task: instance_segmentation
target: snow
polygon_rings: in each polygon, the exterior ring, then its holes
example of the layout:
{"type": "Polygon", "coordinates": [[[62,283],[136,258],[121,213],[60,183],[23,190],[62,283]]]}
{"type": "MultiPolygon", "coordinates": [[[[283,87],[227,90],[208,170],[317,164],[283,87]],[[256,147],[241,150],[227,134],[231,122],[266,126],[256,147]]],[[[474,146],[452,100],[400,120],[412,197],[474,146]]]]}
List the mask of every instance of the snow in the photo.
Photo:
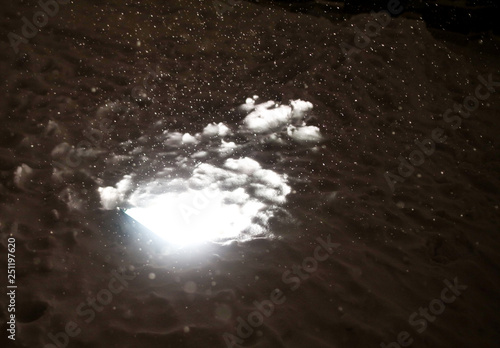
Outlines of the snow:
{"type": "Polygon", "coordinates": [[[246,157],[238,159],[229,159],[224,163],[224,167],[233,170],[233,171],[249,175],[253,174],[253,173],[261,168],[260,164],[256,161],[250,158],[246,157]]]}
{"type": "Polygon", "coordinates": [[[183,134],[179,132],[174,132],[170,133],[167,133],[166,135],[166,139],[164,142],[165,145],[173,147],[178,147],[182,145],[183,145],[183,134]]]}
{"type": "MultiPolygon", "coordinates": [[[[102,207],[109,210],[121,207],[140,222],[154,230],[167,241],[174,244],[194,243],[209,240],[225,241],[231,239],[242,240],[258,232],[266,236],[266,223],[284,203],[291,190],[287,182],[287,176],[263,167],[257,159],[246,156],[236,156],[237,151],[250,147],[263,146],[270,142],[308,147],[322,141],[319,127],[306,125],[305,118],[313,107],[312,103],[299,99],[283,104],[271,100],[255,105],[256,95],[248,99],[238,108],[248,113],[241,121],[241,126],[234,131],[223,122],[212,122],[205,126],[199,134],[183,133],[166,129],[159,138],[169,155],[175,158],[175,166],[156,170],[156,175],[137,180],[131,175],[125,175],[121,181],[114,186],[99,188],[102,207]],[[175,238],[182,229],[184,239],[175,238]],[[199,228],[207,230],[205,234],[199,234],[199,228]],[[181,169],[183,177],[175,177],[181,169]],[[214,161],[218,157],[222,162],[214,161]],[[166,235],[166,230],[172,231],[166,235]]],[[[122,144],[128,148],[132,147],[130,155],[143,153],[151,138],[141,136],[135,145],[129,141],[122,144]]],[[[116,156],[110,159],[110,164],[115,160],[116,156]]]]}
{"type": "MultiPolygon", "coordinates": [[[[4,44],[5,81],[3,111],[1,184],[3,243],[15,236],[20,285],[17,345],[24,347],[52,346],[49,333],[55,334],[71,321],[77,322],[82,334],[69,338],[68,347],[135,346],[224,347],[223,333],[238,335],[238,319],[260,310],[264,322],[239,346],[270,347],[373,347],[398,340],[397,328],[407,330],[408,315],[440,294],[443,279],[457,278],[470,288],[416,340],[415,346],[495,346],[497,318],[498,269],[496,234],[498,227],[498,133],[499,95],[494,92],[457,131],[446,127],[447,145],[441,146],[392,195],[383,177],[384,171],[398,168],[398,158],[416,150],[414,140],[426,138],[432,128],[449,126],[439,115],[474,91],[477,73],[492,74],[498,82],[498,57],[476,46],[472,37],[465,38],[460,48],[435,40],[422,21],[399,17],[371,35],[363,48],[346,57],[341,44],[355,45],[356,35],[374,20],[369,13],[338,21],[266,6],[266,2],[236,1],[219,19],[211,1],[151,1],[128,6],[122,1],[111,6],[82,1],[54,17],[54,30],[41,30],[17,56],[4,44]],[[89,324],[74,310],[89,297],[103,295],[112,269],[131,270],[137,277],[89,324]],[[145,89],[155,103],[125,101],[148,67],[158,64],[161,74],[146,81],[158,87],[145,89]],[[86,130],[96,129],[103,120],[115,121],[101,129],[104,140],[94,147],[102,153],[77,150],[86,130]],[[272,289],[280,288],[287,299],[268,317],[262,310],[272,289]],[[311,256],[327,257],[311,274],[285,274],[306,266],[311,271],[311,256]],[[160,239],[132,224],[115,209],[120,208],[149,227],[160,239]],[[342,244],[338,250],[317,252],[318,238],[342,244]],[[52,164],[69,154],[76,164],[61,171],[52,164]],[[466,326],[462,336],[448,334],[466,326]]],[[[6,3],[7,18],[30,17],[35,9],[26,0],[6,3]]],[[[304,3],[306,7],[324,5],[324,1],[304,3]]]]}
{"type": "Polygon", "coordinates": [[[182,136],[181,140],[182,144],[187,145],[192,145],[198,143],[198,140],[193,136],[188,133],[186,133],[182,136]]]}
{"type": "MultiPolygon", "coordinates": [[[[260,223],[253,218],[258,215],[269,217],[273,215],[273,208],[268,204],[283,204],[290,189],[284,177],[270,170],[262,170],[259,162],[247,157],[238,159],[227,159],[222,168],[207,163],[203,163],[194,168],[190,177],[186,179],[167,180],[159,178],[141,184],[129,193],[126,200],[133,207],[126,211],[131,216],[173,245],[182,245],[212,241],[226,241],[232,239],[244,240],[249,231],[265,231],[264,226],[254,227],[260,223]],[[248,192],[247,188],[256,188],[255,192],[248,192]]],[[[121,187],[132,187],[127,180],[127,185],[117,185],[116,189],[109,187],[100,190],[102,203],[105,208],[112,209],[125,197],[121,187]]]]}
{"type": "Polygon", "coordinates": [[[300,127],[288,126],[287,129],[287,134],[295,141],[302,144],[306,144],[319,143],[323,138],[318,127],[314,126],[304,126],[300,127]]]}
{"type": "Polygon", "coordinates": [[[221,123],[215,124],[217,123],[211,123],[204,128],[203,131],[202,135],[207,138],[220,137],[224,137],[231,133],[229,129],[225,124],[221,123]]]}
{"type": "Polygon", "coordinates": [[[276,108],[271,107],[275,105],[273,101],[256,106],[255,110],[248,115],[246,117],[243,122],[246,129],[255,133],[266,133],[275,131],[288,124],[291,118],[291,107],[289,106],[283,105],[276,108]]]}
{"type": "Polygon", "coordinates": [[[99,193],[101,198],[101,203],[102,207],[106,210],[112,210],[117,208],[123,203],[126,193],[131,189],[132,185],[132,176],[128,175],[125,175],[122,180],[117,183],[114,188],[110,186],[106,187],[102,187],[98,188],[99,193]]]}
{"type": "Polygon", "coordinates": [[[232,142],[225,142],[223,139],[219,147],[218,151],[221,156],[228,156],[232,154],[238,147],[236,143],[231,141],[232,142]]]}
{"type": "Polygon", "coordinates": [[[311,102],[305,101],[298,99],[299,100],[295,100],[291,101],[292,113],[291,117],[294,122],[302,121],[307,113],[309,111],[313,108],[313,104],[311,102]]]}
{"type": "Polygon", "coordinates": [[[30,181],[33,174],[33,169],[28,166],[29,165],[23,164],[17,168],[14,174],[14,182],[17,187],[21,189],[26,189],[26,184],[30,181]]]}
{"type": "Polygon", "coordinates": [[[301,144],[316,143],[321,141],[321,135],[318,127],[310,126],[306,127],[304,119],[313,108],[313,104],[307,101],[298,99],[290,101],[289,105],[285,105],[270,101],[256,105],[251,113],[243,119],[244,129],[257,134],[268,134],[271,140],[275,140],[279,141],[275,135],[286,127],[287,133],[292,139],[301,144]],[[298,128],[292,126],[292,124],[299,125],[303,126],[298,128]]]}

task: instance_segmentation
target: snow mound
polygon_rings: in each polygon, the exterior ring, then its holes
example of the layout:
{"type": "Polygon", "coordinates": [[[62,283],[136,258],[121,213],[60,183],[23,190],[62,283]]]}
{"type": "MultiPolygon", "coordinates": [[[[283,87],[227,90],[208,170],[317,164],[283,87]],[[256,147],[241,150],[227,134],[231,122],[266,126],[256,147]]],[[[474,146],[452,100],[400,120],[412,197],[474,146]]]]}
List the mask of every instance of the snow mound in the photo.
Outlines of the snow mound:
{"type": "Polygon", "coordinates": [[[278,130],[288,124],[291,120],[291,116],[292,110],[290,106],[283,105],[273,108],[272,107],[276,104],[271,101],[256,106],[255,110],[250,113],[243,121],[245,129],[255,133],[269,133],[278,130]]]}
{"type": "Polygon", "coordinates": [[[256,235],[266,236],[268,222],[286,201],[291,189],[287,182],[287,177],[261,165],[257,159],[243,155],[248,150],[255,153],[261,147],[271,143],[282,145],[314,146],[323,139],[317,126],[307,126],[305,120],[307,115],[313,107],[312,103],[301,100],[292,100],[287,106],[270,100],[256,105],[258,96],[246,100],[240,109],[249,112],[235,131],[222,122],[213,122],[204,127],[202,131],[194,134],[166,130],[158,137],[152,139],[141,137],[136,147],[130,141],[122,143],[124,147],[131,148],[126,158],[139,156],[146,167],[144,152],[145,146],[163,147],[165,155],[173,160],[169,167],[160,168],[153,177],[139,180],[127,174],[117,185],[99,188],[102,208],[107,209],[124,208],[128,214],[172,244],[182,244],[206,241],[244,240],[256,235]]]}

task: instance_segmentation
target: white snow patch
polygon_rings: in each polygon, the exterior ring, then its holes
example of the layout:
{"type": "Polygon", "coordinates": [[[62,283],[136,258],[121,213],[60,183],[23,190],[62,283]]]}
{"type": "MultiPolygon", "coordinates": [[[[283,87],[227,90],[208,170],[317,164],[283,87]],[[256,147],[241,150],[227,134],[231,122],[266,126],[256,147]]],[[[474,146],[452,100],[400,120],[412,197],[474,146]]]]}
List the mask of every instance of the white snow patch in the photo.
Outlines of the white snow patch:
{"type": "Polygon", "coordinates": [[[63,142],[55,146],[51,152],[51,156],[54,158],[60,158],[67,154],[71,149],[72,147],[67,142],[63,142]]]}
{"type": "Polygon", "coordinates": [[[218,152],[223,156],[227,156],[232,154],[236,150],[238,146],[233,142],[225,142],[223,139],[222,142],[219,148],[218,147],[218,152]]]}
{"type": "Polygon", "coordinates": [[[304,126],[300,127],[288,126],[287,129],[287,134],[295,141],[302,144],[318,143],[322,141],[322,136],[318,127],[314,126],[304,126]]]}
{"type": "Polygon", "coordinates": [[[211,123],[204,128],[202,135],[203,136],[207,138],[222,137],[224,137],[230,134],[230,130],[225,124],[221,123],[215,124],[217,123],[211,123]]]}
{"type": "Polygon", "coordinates": [[[60,128],[57,122],[54,121],[49,119],[48,124],[45,130],[45,134],[47,135],[60,134],[60,128]]]}
{"type": "Polygon", "coordinates": [[[224,167],[240,173],[250,175],[261,168],[260,164],[256,161],[250,158],[246,157],[238,159],[227,159],[225,163],[224,162],[224,167]]]}
{"type": "Polygon", "coordinates": [[[123,203],[126,194],[132,187],[132,177],[129,175],[125,175],[124,178],[113,187],[110,186],[98,189],[101,199],[101,205],[105,210],[109,210],[116,209],[119,205],[123,203]]]}
{"type": "Polygon", "coordinates": [[[179,132],[175,132],[169,133],[167,132],[166,136],[166,140],[164,142],[165,145],[173,147],[178,147],[182,145],[182,142],[183,134],[179,132]]]}
{"type": "MultiPolygon", "coordinates": [[[[257,106],[255,110],[245,117],[243,122],[246,129],[252,132],[257,133],[267,133],[278,130],[289,123],[291,115],[291,107],[289,106],[281,105],[276,108],[270,109],[266,107],[261,107],[257,106]]],[[[268,106],[269,107],[275,104],[272,102],[273,104],[268,106]]],[[[266,105],[267,107],[267,103],[263,103],[266,105]]]]}
{"type": "Polygon", "coordinates": [[[292,115],[291,117],[294,122],[301,121],[304,119],[306,113],[313,108],[313,104],[309,102],[305,101],[303,101],[299,99],[300,100],[295,100],[291,101],[292,111],[292,115]]]}
{"type": "Polygon", "coordinates": [[[197,144],[198,142],[198,140],[193,136],[188,133],[186,133],[182,136],[181,140],[182,144],[189,145],[197,144]]]}
{"type": "Polygon", "coordinates": [[[230,158],[220,167],[207,163],[203,163],[194,168],[190,177],[172,179],[158,175],[150,181],[140,185],[126,198],[126,194],[131,188],[131,177],[126,177],[114,187],[99,188],[103,208],[112,209],[124,201],[133,207],[125,212],[173,245],[183,245],[210,240],[211,241],[245,240],[257,234],[263,235],[266,231],[266,223],[276,210],[275,205],[284,203],[291,189],[286,182],[286,177],[267,169],[262,169],[259,163],[253,159],[246,157],[237,159],[230,158]]]}

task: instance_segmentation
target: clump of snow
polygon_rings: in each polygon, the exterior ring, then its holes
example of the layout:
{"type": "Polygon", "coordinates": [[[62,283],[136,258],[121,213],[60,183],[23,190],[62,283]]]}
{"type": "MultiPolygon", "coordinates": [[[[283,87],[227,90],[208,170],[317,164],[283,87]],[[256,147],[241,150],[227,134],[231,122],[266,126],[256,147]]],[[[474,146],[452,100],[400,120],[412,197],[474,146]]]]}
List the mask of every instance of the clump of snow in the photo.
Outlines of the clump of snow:
{"type": "Polygon", "coordinates": [[[128,175],[125,175],[123,179],[119,182],[116,185],[116,187],[119,192],[124,194],[126,192],[131,189],[132,185],[132,176],[128,175]]]}
{"type": "Polygon", "coordinates": [[[227,156],[232,154],[236,150],[238,146],[233,142],[225,142],[223,139],[222,142],[218,149],[219,154],[222,156],[227,156]]]}
{"type": "Polygon", "coordinates": [[[51,156],[54,158],[60,158],[67,154],[71,149],[72,148],[71,145],[66,142],[63,142],[55,146],[51,152],[51,156]]]}
{"type": "Polygon", "coordinates": [[[266,134],[268,142],[283,143],[283,139],[279,135],[282,130],[286,128],[286,134],[297,143],[304,145],[308,145],[320,142],[322,138],[318,127],[311,126],[307,126],[304,120],[308,112],[313,109],[313,104],[307,101],[298,99],[290,101],[290,105],[280,105],[271,100],[267,102],[255,105],[246,101],[247,109],[252,112],[247,115],[243,121],[243,128],[246,130],[256,134],[266,134]]]}
{"type": "Polygon", "coordinates": [[[245,158],[235,159],[229,159],[225,161],[224,167],[240,173],[250,175],[261,168],[260,164],[256,161],[250,158],[246,157],[245,158]]]}
{"type": "Polygon", "coordinates": [[[264,200],[266,200],[277,204],[281,204],[285,202],[285,198],[284,195],[277,194],[277,192],[275,188],[271,188],[266,186],[266,185],[255,183],[251,184],[251,185],[254,189],[254,194],[258,197],[264,200]]]}
{"type": "Polygon", "coordinates": [[[185,145],[190,145],[197,144],[198,142],[198,140],[193,136],[188,133],[186,133],[182,136],[181,141],[181,143],[185,145]]]}
{"type": "Polygon", "coordinates": [[[322,137],[319,128],[315,126],[304,126],[300,127],[288,126],[287,129],[287,134],[295,141],[299,143],[304,144],[318,143],[322,141],[322,137]]]}
{"type": "Polygon", "coordinates": [[[14,174],[14,183],[17,187],[21,189],[25,189],[27,184],[31,179],[33,175],[33,169],[27,165],[23,164],[17,168],[14,174]]]}
{"type": "Polygon", "coordinates": [[[222,137],[224,137],[230,134],[230,130],[225,124],[221,123],[215,124],[217,123],[211,123],[204,128],[202,135],[203,136],[207,138],[222,137]]]}
{"type": "Polygon", "coordinates": [[[67,187],[61,191],[58,195],[58,197],[61,201],[65,202],[69,209],[72,210],[81,210],[85,206],[85,202],[83,198],[74,190],[69,187],[67,187]]]}
{"type": "Polygon", "coordinates": [[[165,145],[173,147],[179,147],[183,144],[182,140],[183,136],[183,134],[179,132],[175,132],[169,133],[167,131],[166,135],[166,139],[164,142],[165,145]]]}
{"type": "Polygon", "coordinates": [[[282,184],[282,177],[274,171],[265,169],[261,169],[254,172],[254,177],[257,181],[270,187],[280,187],[282,184]]]}
{"type": "Polygon", "coordinates": [[[204,158],[208,156],[208,152],[206,151],[199,151],[191,155],[191,158],[197,159],[204,158]]]}
{"type": "Polygon", "coordinates": [[[131,189],[132,185],[132,177],[129,175],[125,175],[124,178],[113,187],[110,186],[98,189],[100,195],[102,207],[106,210],[116,209],[119,205],[123,203],[127,192],[131,189]]]}
{"type": "Polygon", "coordinates": [[[57,122],[54,121],[49,119],[48,124],[45,130],[45,134],[48,135],[52,135],[60,133],[60,128],[57,122]]]}
{"type": "Polygon", "coordinates": [[[300,100],[295,100],[291,101],[292,113],[291,117],[294,122],[302,121],[304,118],[305,114],[313,108],[313,104],[309,102],[305,101],[303,101],[299,99],[300,100]]]}
{"type": "Polygon", "coordinates": [[[238,188],[228,193],[225,198],[225,202],[231,204],[237,204],[241,205],[243,204],[250,199],[250,197],[248,193],[246,193],[245,189],[241,187],[238,188]]]}
{"type": "Polygon", "coordinates": [[[258,111],[263,111],[272,107],[275,107],[279,105],[274,101],[270,100],[269,101],[258,104],[255,105],[255,110],[258,111]]]}
{"type": "Polygon", "coordinates": [[[231,175],[223,169],[207,163],[203,163],[194,169],[192,176],[187,182],[190,187],[195,189],[207,187],[216,182],[221,181],[229,177],[231,175]]]}
{"type": "Polygon", "coordinates": [[[252,98],[248,98],[246,99],[244,104],[240,105],[240,107],[239,107],[241,110],[249,112],[255,108],[255,102],[259,97],[256,95],[255,94],[252,98]]]}
{"type": "Polygon", "coordinates": [[[99,191],[101,199],[101,203],[102,207],[106,210],[111,210],[116,208],[123,201],[123,197],[116,188],[112,187],[105,187],[103,188],[99,188],[99,191]]]}
{"type": "Polygon", "coordinates": [[[270,108],[274,103],[273,101],[271,106],[269,103],[264,103],[265,107],[256,107],[254,111],[247,115],[243,122],[246,129],[255,133],[269,133],[278,130],[289,123],[291,118],[291,107],[284,105],[274,108],[270,108]]]}

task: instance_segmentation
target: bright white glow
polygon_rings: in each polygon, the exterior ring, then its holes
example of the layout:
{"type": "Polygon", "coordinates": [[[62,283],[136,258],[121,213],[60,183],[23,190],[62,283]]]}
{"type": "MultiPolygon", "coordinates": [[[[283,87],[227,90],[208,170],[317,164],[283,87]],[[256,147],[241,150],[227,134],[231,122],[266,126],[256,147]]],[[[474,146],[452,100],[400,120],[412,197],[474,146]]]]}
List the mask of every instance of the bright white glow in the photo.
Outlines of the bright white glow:
{"type": "MultiPolygon", "coordinates": [[[[246,240],[258,237],[269,236],[268,221],[285,201],[291,190],[287,183],[287,176],[262,167],[255,159],[235,156],[238,149],[248,148],[248,152],[259,152],[268,143],[289,144],[293,141],[295,145],[313,147],[322,140],[319,128],[306,125],[306,116],[313,106],[310,102],[299,100],[291,101],[289,106],[270,101],[256,104],[257,96],[247,99],[240,109],[248,113],[237,130],[231,129],[223,123],[212,123],[206,126],[201,133],[183,133],[168,130],[164,131],[159,145],[169,154],[176,154],[175,161],[146,181],[137,177],[132,172],[114,186],[99,187],[102,208],[109,210],[125,206],[131,207],[123,211],[165,240],[170,245],[186,245],[209,241],[223,242],[233,240],[246,240]]],[[[150,165],[141,140],[125,159],[141,155],[150,165]]],[[[127,147],[133,142],[128,141],[123,144],[127,147]]],[[[112,161],[119,162],[117,157],[112,161]]]]}
{"type": "MultiPolygon", "coordinates": [[[[244,157],[237,159],[227,159],[221,167],[205,163],[199,164],[188,178],[179,178],[159,177],[149,182],[138,185],[125,201],[133,208],[125,210],[127,214],[171,244],[178,245],[194,244],[207,241],[216,241],[244,240],[265,234],[268,220],[273,214],[276,206],[285,202],[285,198],[290,192],[290,188],[286,183],[286,177],[266,169],[262,169],[259,163],[253,159],[244,157]]],[[[110,205],[126,195],[118,188],[109,187],[100,190],[103,206],[110,205]]],[[[126,184],[116,186],[130,187],[130,181],[126,184]]]]}
{"type": "Polygon", "coordinates": [[[222,168],[208,164],[201,164],[195,168],[189,178],[181,179],[160,178],[138,186],[126,201],[133,207],[126,210],[127,214],[171,244],[178,245],[194,244],[207,241],[223,242],[233,240],[244,240],[265,235],[268,220],[273,214],[276,206],[283,203],[290,190],[285,178],[270,170],[262,169],[259,163],[250,158],[226,159],[222,168]]]}
{"type": "Polygon", "coordinates": [[[253,199],[249,199],[243,203],[239,202],[231,203],[223,202],[229,196],[227,192],[208,190],[191,190],[181,193],[166,193],[155,197],[144,206],[132,208],[124,211],[130,216],[168,242],[177,245],[184,245],[209,241],[224,241],[237,239],[241,232],[251,227],[253,219],[265,205],[253,199]]]}

